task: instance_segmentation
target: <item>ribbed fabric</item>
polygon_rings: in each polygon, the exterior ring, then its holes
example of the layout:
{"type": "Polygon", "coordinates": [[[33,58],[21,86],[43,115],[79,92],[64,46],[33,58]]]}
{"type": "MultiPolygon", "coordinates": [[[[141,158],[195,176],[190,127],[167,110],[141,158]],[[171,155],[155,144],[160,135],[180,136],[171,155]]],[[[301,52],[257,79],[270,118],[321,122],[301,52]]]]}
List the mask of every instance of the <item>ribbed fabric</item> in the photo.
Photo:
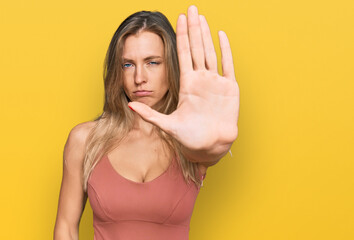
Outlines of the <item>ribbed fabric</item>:
{"type": "MultiPolygon", "coordinates": [[[[172,160],[166,171],[156,178],[148,182],[142,183],[135,182],[120,175],[113,167],[109,159],[106,154],[97,164],[93,170],[88,181],[88,196],[93,213],[94,240],[189,240],[189,226],[196,198],[200,190],[191,180],[189,185],[184,179],[182,172],[175,159],[172,160]]],[[[198,171],[196,175],[203,179],[206,178],[198,171]]]]}

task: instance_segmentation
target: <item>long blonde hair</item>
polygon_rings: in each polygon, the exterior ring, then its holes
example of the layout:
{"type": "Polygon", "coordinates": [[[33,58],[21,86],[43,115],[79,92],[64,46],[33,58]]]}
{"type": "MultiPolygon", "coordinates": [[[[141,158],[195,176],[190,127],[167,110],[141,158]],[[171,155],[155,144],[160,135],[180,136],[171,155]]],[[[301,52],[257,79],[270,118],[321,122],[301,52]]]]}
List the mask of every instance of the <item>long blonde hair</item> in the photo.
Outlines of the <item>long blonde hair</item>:
{"type": "MultiPolygon", "coordinates": [[[[167,77],[169,84],[169,89],[163,99],[163,104],[156,110],[165,114],[171,114],[177,107],[178,103],[179,85],[179,76],[180,76],[176,45],[176,35],[168,19],[160,12],[141,11],[133,14],[126,18],[118,28],[114,34],[110,43],[104,62],[104,74],[103,72],[105,95],[103,112],[98,118],[94,119],[96,123],[91,130],[86,142],[86,148],[85,157],[83,165],[84,172],[83,179],[84,184],[83,188],[86,193],[87,189],[87,182],[92,171],[100,159],[106,154],[118,146],[119,144],[130,131],[133,126],[134,115],[132,111],[128,106],[129,99],[123,90],[122,67],[122,53],[125,40],[129,35],[138,33],[141,31],[148,31],[156,34],[160,36],[164,44],[164,54],[166,61],[166,67],[167,77]]],[[[180,143],[159,128],[154,126],[156,132],[167,146],[170,152],[177,157],[179,165],[181,168],[186,182],[190,183],[191,180],[200,187],[202,181],[195,175],[197,164],[189,161],[182,155],[180,143]]]]}

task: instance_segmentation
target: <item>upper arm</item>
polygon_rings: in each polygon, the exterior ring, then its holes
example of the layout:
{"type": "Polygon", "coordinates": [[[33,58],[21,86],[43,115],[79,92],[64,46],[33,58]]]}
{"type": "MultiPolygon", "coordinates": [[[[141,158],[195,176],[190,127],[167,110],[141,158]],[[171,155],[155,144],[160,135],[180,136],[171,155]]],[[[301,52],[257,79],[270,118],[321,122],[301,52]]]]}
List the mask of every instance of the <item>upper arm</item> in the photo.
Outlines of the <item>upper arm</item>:
{"type": "Polygon", "coordinates": [[[57,216],[55,229],[59,228],[62,229],[67,229],[64,231],[70,231],[70,234],[77,235],[80,219],[86,204],[87,194],[83,190],[83,164],[85,153],[85,144],[92,122],[77,124],[70,132],[64,148],[63,159],[63,173],[59,199],[57,216]]]}

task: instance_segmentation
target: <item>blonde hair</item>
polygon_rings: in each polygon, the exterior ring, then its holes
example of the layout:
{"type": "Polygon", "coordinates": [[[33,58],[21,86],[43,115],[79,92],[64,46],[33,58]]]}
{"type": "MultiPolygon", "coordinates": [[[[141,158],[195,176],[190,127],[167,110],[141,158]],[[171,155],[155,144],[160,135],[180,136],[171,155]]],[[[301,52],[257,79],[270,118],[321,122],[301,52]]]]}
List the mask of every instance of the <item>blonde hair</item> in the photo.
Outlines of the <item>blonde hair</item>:
{"type": "MultiPolygon", "coordinates": [[[[131,15],[123,21],[114,34],[110,43],[104,62],[104,74],[103,72],[105,95],[103,113],[93,121],[97,122],[91,130],[87,139],[85,156],[83,166],[84,171],[83,178],[84,185],[83,188],[86,193],[87,189],[87,182],[92,171],[100,159],[106,154],[118,146],[119,144],[130,131],[133,126],[134,115],[132,111],[128,106],[129,99],[123,90],[122,67],[122,53],[125,40],[129,35],[136,34],[142,31],[148,31],[156,34],[160,36],[164,44],[164,54],[166,62],[166,67],[167,77],[169,84],[169,89],[163,99],[163,104],[156,110],[165,114],[170,114],[177,108],[179,89],[179,76],[180,76],[176,45],[176,35],[168,19],[161,12],[140,11],[131,15]]],[[[154,130],[167,146],[169,150],[176,158],[187,183],[191,180],[200,187],[201,185],[201,179],[195,175],[197,164],[189,161],[182,155],[180,143],[160,129],[154,125],[154,130]]]]}

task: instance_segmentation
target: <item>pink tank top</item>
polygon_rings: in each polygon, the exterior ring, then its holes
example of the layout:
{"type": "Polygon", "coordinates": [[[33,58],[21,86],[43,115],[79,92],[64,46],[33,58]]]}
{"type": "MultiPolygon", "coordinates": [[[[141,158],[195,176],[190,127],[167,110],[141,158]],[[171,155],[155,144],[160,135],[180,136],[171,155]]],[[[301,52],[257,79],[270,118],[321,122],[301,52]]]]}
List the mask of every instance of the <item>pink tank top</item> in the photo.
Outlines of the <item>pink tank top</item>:
{"type": "MultiPolygon", "coordinates": [[[[170,164],[168,168],[158,177],[148,182],[140,183],[130,180],[120,175],[113,167],[108,157],[104,156],[96,165],[91,174],[88,181],[88,198],[93,211],[94,240],[189,240],[189,226],[196,198],[200,190],[192,180],[188,185],[183,176],[182,172],[175,159],[170,164]]],[[[198,170],[196,174],[203,180],[206,177],[198,170]]]]}

